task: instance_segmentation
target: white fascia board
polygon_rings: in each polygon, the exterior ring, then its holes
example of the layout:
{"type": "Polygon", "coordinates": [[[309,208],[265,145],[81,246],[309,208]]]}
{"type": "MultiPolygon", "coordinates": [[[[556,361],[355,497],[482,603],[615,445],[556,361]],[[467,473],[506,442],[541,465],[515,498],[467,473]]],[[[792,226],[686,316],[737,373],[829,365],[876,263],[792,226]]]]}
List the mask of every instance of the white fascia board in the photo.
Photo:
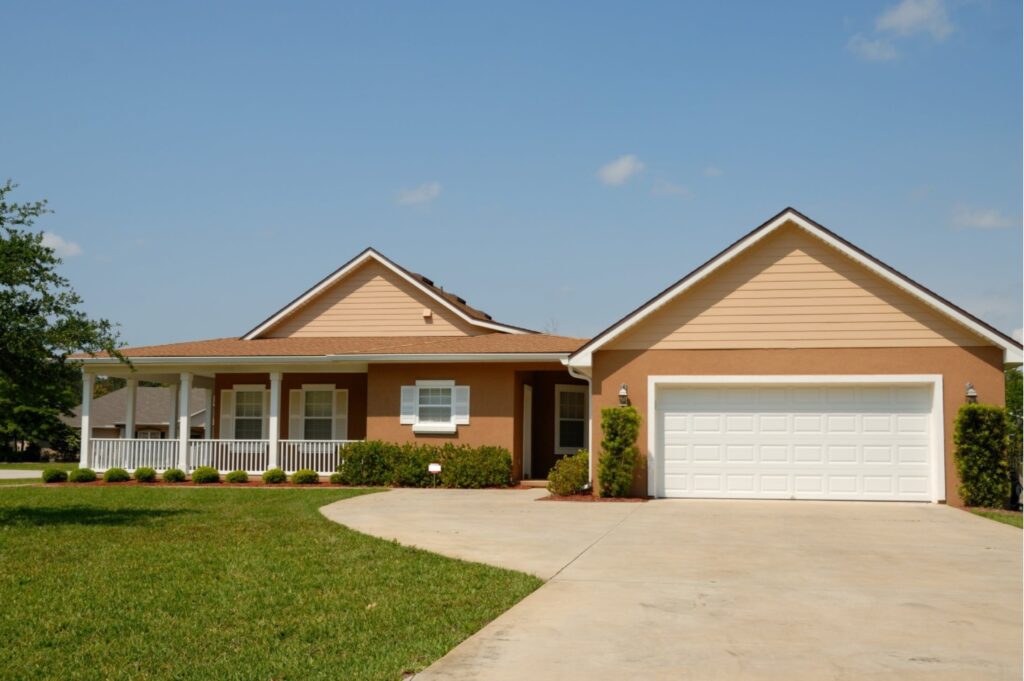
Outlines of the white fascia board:
{"type": "Polygon", "coordinates": [[[472,318],[404,271],[396,266],[386,258],[372,249],[367,249],[364,253],[305,293],[255,329],[243,336],[243,340],[253,340],[313,298],[368,261],[373,260],[384,266],[453,312],[467,323],[483,328],[515,334],[522,334],[528,332],[516,328],[472,318]]]}
{"type": "Polygon", "coordinates": [[[886,268],[806,220],[796,212],[787,210],[767,225],[744,238],[694,274],[661,295],[656,299],[595,339],[586,351],[569,359],[569,366],[576,368],[592,366],[592,357],[594,352],[635,325],[696,284],[705,279],[724,265],[786,223],[792,222],[806,231],[914,297],[952,319],[1003,350],[1005,364],[1022,364],[1022,350],[965,315],[929,292],[894,274],[886,268]]]}
{"type": "MultiPolygon", "coordinates": [[[[447,354],[362,354],[306,356],[244,356],[190,357],[186,356],[174,357],[135,357],[129,358],[132,364],[143,365],[209,365],[224,364],[247,365],[327,363],[344,362],[366,363],[370,362],[385,363],[464,362],[563,362],[570,353],[561,353],[469,353],[447,354]]],[[[71,361],[80,362],[87,367],[121,365],[117,358],[94,357],[92,358],[77,358],[71,361]]]]}

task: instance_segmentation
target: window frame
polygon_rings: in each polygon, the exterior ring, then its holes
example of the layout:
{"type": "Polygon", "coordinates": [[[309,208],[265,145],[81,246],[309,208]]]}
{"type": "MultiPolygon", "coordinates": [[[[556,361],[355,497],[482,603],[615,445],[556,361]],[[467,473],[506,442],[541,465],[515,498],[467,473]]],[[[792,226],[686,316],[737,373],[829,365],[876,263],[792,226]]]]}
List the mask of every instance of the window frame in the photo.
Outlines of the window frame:
{"type": "Polygon", "coordinates": [[[556,384],[554,398],[554,450],[556,455],[562,456],[575,454],[580,449],[588,449],[589,433],[588,434],[589,411],[587,401],[587,389],[585,385],[573,384],[556,384]],[[583,423],[583,435],[582,444],[578,447],[566,447],[560,446],[561,438],[561,426],[563,421],[578,421],[583,423]],[[581,419],[563,419],[561,415],[561,403],[562,395],[567,393],[583,394],[583,415],[581,419]]]}
{"type": "Polygon", "coordinates": [[[336,394],[337,387],[333,384],[304,384],[301,386],[302,398],[302,411],[301,415],[302,425],[302,440],[313,440],[308,437],[307,428],[307,422],[309,419],[318,420],[328,420],[330,424],[330,437],[325,440],[314,440],[317,441],[331,441],[336,439],[335,427],[336,409],[336,394]],[[310,392],[324,392],[329,394],[330,416],[326,417],[309,417],[306,415],[307,395],[310,392]]]}
{"type": "Polygon", "coordinates": [[[455,392],[456,384],[454,380],[446,379],[444,380],[417,380],[414,385],[415,393],[415,421],[412,425],[413,432],[419,434],[453,434],[457,432],[458,426],[455,421],[455,392]],[[420,421],[420,410],[422,406],[420,402],[421,389],[441,388],[447,389],[449,397],[447,421],[420,421]]]}
{"type": "Polygon", "coordinates": [[[267,390],[265,386],[258,384],[253,385],[236,385],[232,388],[233,396],[233,401],[232,408],[233,412],[232,419],[233,439],[245,441],[250,440],[262,440],[265,422],[268,416],[265,407],[265,399],[264,394],[267,390]],[[244,393],[252,393],[260,395],[260,417],[246,416],[238,416],[239,396],[244,393]],[[260,432],[259,436],[254,438],[250,437],[242,438],[238,437],[238,430],[239,422],[242,421],[254,421],[258,420],[260,424],[260,432]]]}

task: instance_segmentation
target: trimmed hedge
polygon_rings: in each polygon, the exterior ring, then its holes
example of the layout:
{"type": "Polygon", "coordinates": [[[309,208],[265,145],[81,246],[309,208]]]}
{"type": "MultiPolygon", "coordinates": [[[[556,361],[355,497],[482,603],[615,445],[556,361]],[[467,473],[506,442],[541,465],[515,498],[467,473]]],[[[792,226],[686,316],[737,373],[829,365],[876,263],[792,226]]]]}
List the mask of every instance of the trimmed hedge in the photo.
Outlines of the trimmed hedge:
{"type": "Polygon", "coordinates": [[[602,452],[599,465],[599,473],[600,493],[602,497],[625,497],[630,495],[635,469],[639,460],[639,452],[636,443],[641,421],[639,412],[632,405],[602,409],[602,417],[601,426],[604,438],[601,444],[602,452]]]}
{"type": "Polygon", "coordinates": [[[225,475],[225,482],[233,484],[247,483],[249,479],[248,474],[243,470],[234,470],[225,475]]]}
{"type": "Polygon", "coordinates": [[[448,443],[441,445],[387,443],[379,440],[354,442],[342,447],[342,462],[332,480],[347,485],[416,487],[429,487],[437,484],[452,488],[470,488],[501,487],[510,485],[512,460],[509,452],[505,448],[488,446],[473,447],[448,443]],[[427,471],[430,463],[441,463],[442,471],[437,480],[427,471]]]}
{"type": "Polygon", "coordinates": [[[339,484],[337,485],[343,484],[343,478],[339,472],[335,472],[330,475],[329,480],[331,484],[339,484]]]}
{"type": "Polygon", "coordinates": [[[165,470],[162,476],[162,481],[170,483],[175,483],[184,482],[186,479],[186,474],[181,469],[173,468],[165,470]]]}
{"type": "Polygon", "coordinates": [[[127,470],[117,467],[113,467],[104,472],[103,477],[103,481],[109,483],[117,483],[130,481],[131,477],[127,470]]]}
{"type": "Polygon", "coordinates": [[[91,468],[78,468],[70,472],[68,478],[71,483],[83,483],[94,482],[97,478],[96,474],[91,468]]]}
{"type": "Polygon", "coordinates": [[[549,473],[547,489],[551,494],[559,496],[568,496],[583,493],[589,486],[589,451],[580,449],[575,455],[567,456],[558,461],[549,473]]]}
{"type": "Polygon", "coordinates": [[[287,482],[287,476],[281,468],[273,468],[263,472],[262,479],[265,484],[281,484],[287,482]]]}
{"type": "Polygon", "coordinates": [[[44,483],[58,483],[67,481],[68,477],[65,470],[55,467],[51,467],[43,470],[42,479],[44,483]]]}
{"type": "Polygon", "coordinates": [[[319,484],[320,481],[318,473],[310,469],[301,469],[292,474],[292,483],[299,485],[314,485],[319,484]]]}
{"type": "Polygon", "coordinates": [[[220,475],[216,468],[208,466],[200,466],[195,469],[192,474],[192,482],[195,484],[211,484],[220,482],[220,475]]]}
{"type": "Polygon", "coordinates": [[[148,467],[141,467],[136,469],[133,474],[135,480],[141,483],[151,483],[156,481],[157,475],[155,469],[148,467]]]}
{"type": "Polygon", "coordinates": [[[960,408],[955,422],[954,441],[954,458],[960,482],[959,493],[965,505],[995,508],[1003,508],[1009,502],[1012,488],[1008,425],[1005,410],[996,406],[977,404],[965,404],[960,408]]]}

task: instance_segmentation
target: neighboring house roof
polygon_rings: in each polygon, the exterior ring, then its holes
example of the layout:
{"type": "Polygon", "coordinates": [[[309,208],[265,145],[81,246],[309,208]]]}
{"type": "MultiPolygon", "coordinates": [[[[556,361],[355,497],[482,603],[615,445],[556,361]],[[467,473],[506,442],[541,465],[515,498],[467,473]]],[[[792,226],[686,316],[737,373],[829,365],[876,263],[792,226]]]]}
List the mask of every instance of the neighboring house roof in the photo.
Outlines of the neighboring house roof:
{"type": "MultiPolygon", "coordinates": [[[[171,404],[171,392],[167,387],[137,387],[135,419],[137,427],[148,426],[168,426],[171,404]]],[[[90,423],[92,428],[112,428],[125,423],[128,395],[128,389],[122,388],[92,400],[90,410],[90,423]]],[[[194,427],[204,425],[206,402],[206,394],[204,389],[193,389],[190,394],[190,404],[194,409],[190,417],[190,424],[194,427]]],[[[73,416],[63,417],[64,422],[73,427],[81,427],[81,405],[73,409],[73,416]]]]}
{"type": "MultiPolygon", "coordinates": [[[[131,359],[150,358],[179,358],[290,357],[329,357],[348,356],[367,359],[371,357],[391,356],[405,358],[418,355],[497,355],[568,354],[585,343],[585,339],[531,333],[527,334],[488,334],[476,336],[410,337],[298,337],[247,340],[227,338],[122,349],[122,354],[131,359]]],[[[109,356],[102,352],[96,358],[109,360],[109,356]]]]}
{"type": "Polygon", "coordinates": [[[439,287],[430,279],[422,275],[407,270],[372,248],[368,248],[340,267],[242,336],[242,340],[252,340],[269,330],[368,261],[375,261],[386,267],[470,324],[492,331],[515,334],[535,333],[528,329],[494,321],[490,315],[469,305],[464,299],[439,287]]]}
{"type": "Polygon", "coordinates": [[[923,286],[792,208],[787,208],[729,246],[706,262],[607,328],[574,352],[569,359],[569,367],[591,367],[593,353],[705,278],[738,255],[757,244],[761,239],[787,224],[795,225],[834,248],[896,286],[1004,351],[1004,362],[1008,364],[1020,364],[1024,355],[1019,342],[923,286]]]}

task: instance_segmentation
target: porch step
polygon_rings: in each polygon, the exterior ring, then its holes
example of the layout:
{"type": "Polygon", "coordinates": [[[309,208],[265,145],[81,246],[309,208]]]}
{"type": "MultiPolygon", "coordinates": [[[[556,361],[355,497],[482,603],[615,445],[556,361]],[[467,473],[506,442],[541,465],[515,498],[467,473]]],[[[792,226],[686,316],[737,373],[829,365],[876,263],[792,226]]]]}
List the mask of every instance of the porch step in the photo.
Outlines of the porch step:
{"type": "Polygon", "coordinates": [[[525,479],[519,481],[519,485],[524,487],[541,488],[546,488],[547,484],[547,480],[539,479],[538,480],[532,479],[525,479]]]}

